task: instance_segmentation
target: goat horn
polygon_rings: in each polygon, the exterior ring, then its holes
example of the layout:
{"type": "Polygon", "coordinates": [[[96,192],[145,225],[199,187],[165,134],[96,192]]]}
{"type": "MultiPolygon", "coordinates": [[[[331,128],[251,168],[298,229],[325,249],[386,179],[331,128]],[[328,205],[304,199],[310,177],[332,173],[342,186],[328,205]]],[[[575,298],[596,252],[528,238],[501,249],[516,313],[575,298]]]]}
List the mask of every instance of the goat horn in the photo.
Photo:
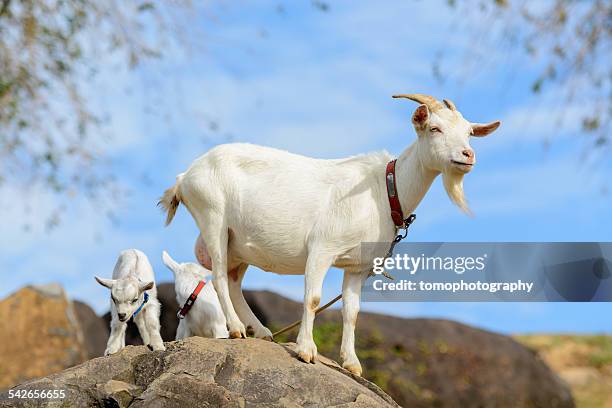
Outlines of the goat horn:
{"type": "Polygon", "coordinates": [[[451,110],[456,111],[457,111],[456,107],[452,101],[445,99],[443,99],[444,104],[451,110]]]}
{"type": "Polygon", "coordinates": [[[420,94],[402,94],[398,95],[393,95],[392,98],[406,98],[425,105],[432,111],[433,111],[445,108],[440,102],[433,97],[428,95],[420,94]]]}

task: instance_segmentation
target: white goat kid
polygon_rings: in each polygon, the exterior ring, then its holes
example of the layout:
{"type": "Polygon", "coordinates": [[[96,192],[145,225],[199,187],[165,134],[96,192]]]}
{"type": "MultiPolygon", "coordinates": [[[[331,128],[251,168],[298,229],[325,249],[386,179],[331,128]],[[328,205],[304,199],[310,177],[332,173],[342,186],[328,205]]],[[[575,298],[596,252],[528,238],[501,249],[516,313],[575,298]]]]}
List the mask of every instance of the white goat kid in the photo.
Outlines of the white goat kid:
{"type": "Polygon", "coordinates": [[[191,336],[198,336],[212,338],[228,338],[228,333],[225,317],[221,308],[214,286],[210,283],[212,272],[195,263],[178,263],[172,259],[168,253],[164,250],[162,257],[164,264],[173,272],[175,279],[175,290],[177,303],[182,307],[200,281],[205,281],[206,283],[187,315],[179,321],[176,336],[176,341],[191,336]]]}
{"type": "Polygon", "coordinates": [[[121,251],[113,271],[112,279],[95,278],[97,282],[111,290],[111,321],[110,325],[111,331],[106,350],[105,355],[113,354],[125,347],[125,333],[127,326],[127,321],[133,316],[144,344],[155,350],[165,350],[164,344],[160,334],[160,304],[158,300],[153,270],[145,254],[135,249],[121,251]]]}
{"type": "MultiPolygon", "coordinates": [[[[331,265],[344,269],[343,298],[343,330],[341,352],[344,367],[357,375],[361,375],[361,366],[354,350],[354,330],[359,309],[361,288],[372,267],[372,259],[361,259],[360,246],[362,242],[390,242],[398,231],[391,217],[385,182],[386,165],[393,158],[385,152],[334,160],[314,159],[270,148],[244,144],[229,144],[215,147],[192,163],[186,172],[177,176],[177,183],[165,192],[159,203],[168,211],[166,223],[170,223],[180,202],[184,203],[199,227],[212,265],[215,286],[232,338],[245,336],[245,323],[254,327],[256,337],[267,337],[271,333],[246,310],[239,284],[249,264],[281,274],[305,274],[304,310],[297,342],[298,357],[305,362],[314,362],[317,351],[312,335],[313,320],[320,301],[323,280],[331,265]],[[228,283],[228,270],[234,276],[228,283]]],[[[444,186],[451,200],[465,211],[469,211],[463,195],[462,177],[471,170],[475,162],[475,155],[469,144],[469,136],[485,136],[496,130],[501,123],[477,124],[466,121],[450,101],[440,102],[426,94],[396,95],[421,103],[411,117],[418,139],[399,156],[396,165],[396,183],[400,202],[405,215],[414,211],[437,176],[442,173],[444,186]]],[[[370,254],[373,259],[385,254],[370,254]]]]}

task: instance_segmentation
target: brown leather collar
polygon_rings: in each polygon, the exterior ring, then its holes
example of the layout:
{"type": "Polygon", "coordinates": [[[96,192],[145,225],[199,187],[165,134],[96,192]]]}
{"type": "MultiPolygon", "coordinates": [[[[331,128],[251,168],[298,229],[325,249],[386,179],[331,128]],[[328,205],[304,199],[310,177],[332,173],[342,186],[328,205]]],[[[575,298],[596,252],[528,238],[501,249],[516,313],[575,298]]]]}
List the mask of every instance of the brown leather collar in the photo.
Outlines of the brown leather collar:
{"type": "Polygon", "coordinates": [[[397,191],[395,170],[396,162],[396,158],[387,164],[385,177],[386,181],[386,186],[388,198],[391,210],[391,217],[396,227],[401,228],[405,228],[405,223],[404,216],[398,196],[397,191]]]}

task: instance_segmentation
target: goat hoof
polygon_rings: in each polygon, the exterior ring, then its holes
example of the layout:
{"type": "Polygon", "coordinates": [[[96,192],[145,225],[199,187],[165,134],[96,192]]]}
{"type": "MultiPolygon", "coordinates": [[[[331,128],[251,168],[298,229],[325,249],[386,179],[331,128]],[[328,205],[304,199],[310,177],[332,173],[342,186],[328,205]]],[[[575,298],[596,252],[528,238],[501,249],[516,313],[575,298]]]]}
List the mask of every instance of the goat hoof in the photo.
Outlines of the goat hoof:
{"type": "Polygon", "coordinates": [[[233,331],[229,333],[229,335],[230,339],[241,338],[243,337],[242,333],[239,331],[233,331]]]}
{"type": "Polygon", "coordinates": [[[309,363],[314,364],[315,362],[315,356],[309,353],[305,352],[299,352],[298,355],[298,359],[306,363],[309,363]]]}
{"type": "Polygon", "coordinates": [[[362,373],[362,369],[360,364],[343,364],[343,368],[347,370],[353,374],[360,377],[362,373]]]}
{"type": "Polygon", "coordinates": [[[147,344],[146,347],[151,351],[153,351],[153,347],[149,344],[147,344]]]}
{"type": "Polygon", "coordinates": [[[296,349],[297,354],[299,359],[305,362],[310,363],[315,363],[315,359],[317,355],[317,347],[313,340],[308,340],[300,342],[298,339],[298,343],[296,349]]]}
{"type": "Polygon", "coordinates": [[[162,341],[162,343],[156,344],[148,345],[149,349],[153,351],[164,351],[166,350],[165,346],[162,341]]]}
{"type": "Polygon", "coordinates": [[[260,338],[265,341],[269,341],[272,342],[274,341],[272,336],[267,336],[260,338]]]}
{"type": "Polygon", "coordinates": [[[249,336],[254,336],[255,332],[252,326],[248,325],[250,326],[247,326],[246,331],[246,335],[249,336]]]}
{"type": "Polygon", "coordinates": [[[118,353],[123,348],[116,348],[114,349],[106,349],[104,353],[105,356],[109,356],[118,353]]]}

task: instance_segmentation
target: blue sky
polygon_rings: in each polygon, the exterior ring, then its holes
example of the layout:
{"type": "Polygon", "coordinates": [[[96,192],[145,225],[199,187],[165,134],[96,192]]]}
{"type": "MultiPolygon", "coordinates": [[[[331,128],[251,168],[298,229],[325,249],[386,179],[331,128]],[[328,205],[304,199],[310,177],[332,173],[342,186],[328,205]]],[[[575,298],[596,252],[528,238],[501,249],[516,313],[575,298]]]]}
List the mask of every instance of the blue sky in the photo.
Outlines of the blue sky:
{"type": "MultiPolygon", "coordinates": [[[[40,224],[54,208],[58,199],[33,185],[26,190],[10,183],[0,191],[0,204],[4,217],[0,244],[1,298],[29,283],[61,282],[73,298],[85,300],[102,313],[108,306],[106,290],[95,283],[93,275],[110,276],[118,251],[135,246],[149,255],[159,283],[173,278],[159,260],[164,248],[180,261],[193,260],[192,247],[198,232],[190,216],[181,208],[171,227],[163,228],[163,217],[155,205],[159,196],[190,163],[213,145],[229,141],[253,142],[322,158],[334,158],[383,149],[397,155],[415,139],[409,118],[416,104],[390,99],[391,94],[417,92],[452,99],[466,118],[480,123],[500,119],[503,126],[488,138],[473,140],[479,163],[465,181],[466,194],[476,217],[468,218],[449,202],[438,179],[416,212],[419,216],[408,237],[413,241],[611,241],[611,197],[602,192],[610,186],[611,160],[585,154],[585,142],[579,130],[580,114],[586,112],[588,95],[582,95],[563,109],[558,103],[562,89],[551,87],[536,97],[528,90],[543,62],[514,53],[512,59],[495,43],[482,36],[480,15],[457,15],[441,1],[407,1],[386,3],[384,8],[371,1],[332,3],[329,12],[318,11],[307,1],[289,2],[280,13],[273,2],[229,2],[192,13],[183,27],[191,42],[190,49],[170,47],[164,61],[148,63],[131,72],[110,65],[86,90],[92,104],[110,112],[112,119],[107,131],[115,136],[100,146],[123,186],[130,191],[116,203],[118,223],[112,224],[100,209],[78,196],[70,204],[60,227],[48,233],[38,227],[23,232],[24,219],[40,224]],[[433,78],[431,64],[442,53],[442,69],[449,75],[442,83],[433,78]],[[33,210],[27,215],[10,200],[17,193],[33,210]],[[219,131],[209,131],[209,122],[218,123],[219,131]]],[[[361,309],[409,317],[443,317],[506,333],[543,331],[582,332],[611,332],[612,304],[470,304],[424,303],[386,304],[364,303],[361,309]]],[[[300,301],[304,278],[279,276],[251,268],[245,279],[245,288],[269,289],[300,301]]],[[[324,286],[324,298],[334,297],[340,290],[341,272],[331,269],[324,286]]]]}

